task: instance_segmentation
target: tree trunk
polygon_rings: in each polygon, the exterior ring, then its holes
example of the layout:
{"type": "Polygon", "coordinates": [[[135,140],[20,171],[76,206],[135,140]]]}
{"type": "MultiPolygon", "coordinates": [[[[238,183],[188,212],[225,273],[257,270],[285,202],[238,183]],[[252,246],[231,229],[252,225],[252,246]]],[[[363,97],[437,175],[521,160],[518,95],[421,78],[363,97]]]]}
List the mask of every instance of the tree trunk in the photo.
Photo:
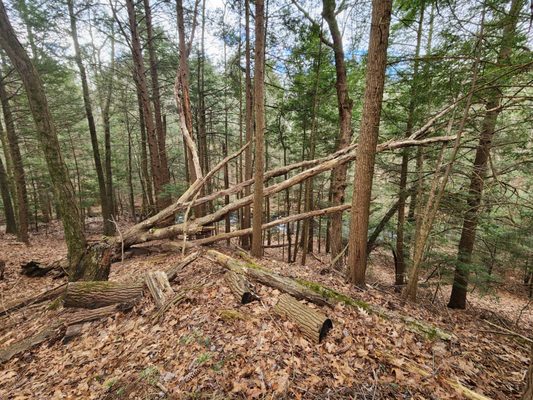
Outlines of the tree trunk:
{"type": "Polygon", "coordinates": [[[379,128],[385,79],[385,73],[390,20],[391,16],[392,0],[372,0],[372,19],[366,77],[366,83],[356,161],[352,205],[352,211],[350,229],[350,242],[348,258],[349,278],[354,284],[361,285],[365,284],[365,277],[367,261],[367,244],[369,212],[376,150],[379,128]]]}
{"type": "MultiPolygon", "coordinates": [[[[253,106],[252,91],[251,68],[250,28],[250,7],[249,0],[245,0],[244,4],[245,10],[245,94],[246,98],[245,121],[245,135],[247,143],[252,143],[254,137],[253,128],[253,106]]],[[[252,179],[252,146],[250,145],[245,152],[245,170],[244,179],[248,180],[252,179]]],[[[243,217],[241,229],[246,229],[251,227],[251,210],[248,204],[243,211],[243,217]]],[[[250,249],[251,241],[250,235],[241,237],[241,246],[245,249],[250,249]]],[[[249,196],[252,192],[248,185],[244,191],[244,197],[249,196]]]]}
{"type": "Polygon", "coordinates": [[[131,48],[134,67],[134,75],[135,81],[140,97],[146,129],[147,140],[150,153],[150,163],[155,193],[155,202],[157,210],[162,210],[168,202],[165,199],[164,187],[165,175],[159,154],[159,150],[158,140],[150,98],[146,76],[144,62],[138,29],[138,24],[135,12],[135,8],[133,0],[126,0],[126,6],[128,13],[131,38],[131,48]]]}
{"type": "Polygon", "coordinates": [[[248,281],[241,275],[237,273],[232,271],[227,271],[224,278],[227,285],[235,296],[236,296],[240,304],[247,304],[254,301],[259,299],[252,290],[250,285],[248,281]]]}
{"type": "Polygon", "coordinates": [[[255,107],[255,139],[254,186],[253,209],[252,227],[253,227],[251,252],[253,256],[261,258],[263,252],[262,241],[263,200],[264,178],[264,169],[265,165],[264,154],[265,110],[264,99],[264,76],[265,54],[265,41],[264,0],[256,0],[255,5],[255,47],[254,51],[255,57],[254,89],[255,107]]]}
{"type": "MultiPolygon", "coordinates": [[[[153,104],[155,124],[155,137],[158,151],[157,154],[160,178],[160,185],[161,189],[170,183],[170,174],[168,166],[168,162],[166,148],[166,133],[163,124],[160,96],[158,69],[158,62],[155,49],[151,12],[150,0],[143,0],[145,13],[146,35],[146,46],[148,50],[150,66],[150,71],[152,90],[152,94],[151,98],[153,104]]],[[[172,200],[169,194],[164,194],[158,201],[158,211],[171,204],[172,200]]]]}
{"type": "Polygon", "coordinates": [[[7,138],[7,142],[13,169],[15,188],[16,202],[15,207],[17,218],[17,239],[22,242],[29,243],[28,228],[28,216],[29,218],[28,201],[25,173],[17,135],[15,129],[15,125],[10,103],[10,97],[7,92],[4,79],[0,69],[0,101],[2,106],[7,138]]]}
{"type": "MultiPolygon", "coordinates": [[[[347,76],[343,49],[342,36],[336,19],[335,8],[335,0],[323,0],[323,8],[322,15],[328,24],[333,41],[333,47],[335,60],[336,76],[336,86],[340,128],[337,143],[337,151],[349,146],[352,132],[351,125],[353,103],[349,96],[347,76]]],[[[329,236],[331,260],[336,260],[334,267],[338,269],[342,266],[342,257],[336,257],[340,254],[343,248],[342,239],[342,214],[336,214],[331,217],[331,221],[329,227],[329,236]]],[[[331,176],[331,205],[336,206],[344,203],[345,189],[347,185],[346,180],[348,165],[346,164],[333,169],[331,176]]]]}
{"type": "MultiPolygon", "coordinates": [[[[17,229],[16,222],[11,197],[11,193],[9,185],[7,173],[4,167],[2,159],[0,157],[0,192],[2,197],[2,201],[3,207],[6,223],[6,234],[17,234],[17,229]]],[[[0,122],[0,135],[3,135],[3,130],[0,122]]]]}
{"type": "Polygon", "coordinates": [[[38,140],[45,157],[54,190],[56,201],[59,207],[68,249],[69,269],[69,279],[73,280],[82,279],[92,279],[94,274],[100,279],[108,277],[101,271],[109,271],[109,260],[107,263],[98,257],[101,253],[93,251],[93,248],[88,248],[83,231],[83,226],[72,183],[69,178],[67,168],[62,158],[59,141],[49,108],[42,81],[38,73],[24,49],[18,40],[8,19],[3,3],[0,2],[0,44],[21,76],[24,85],[35,124],[38,140]]]}
{"type": "Polygon", "coordinates": [[[531,345],[530,358],[530,364],[528,370],[526,374],[526,385],[523,396],[522,395],[522,400],[533,400],[533,344],[531,345]]]}
{"type": "Polygon", "coordinates": [[[82,60],[81,51],[78,38],[76,18],[74,8],[74,0],[67,0],[68,11],[70,20],[71,36],[74,44],[75,56],[75,60],[79,70],[82,87],[83,98],[85,109],[85,115],[87,120],[90,136],[92,149],[96,172],[101,206],[102,210],[103,226],[103,234],[108,236],[114,234],[114,226],[112,221],[111,206],[108,201],[105,178],[101,159],[95,122],[94,117],[85,67],[82,60]]]}
{"type": "MultiPolygon", "coordinates": [[[[405,217],[405,210],[407,194],[407,180],[409,157],[409,153],[408,149],[403,149],[402,157],[398,201],[398,212],[396,242],[396,257],[395,284],[397,287],[405,285],[405,279],[406,265],[405,261],[406,255],[404,239],[405,217]]],[[[423,23],[425,7],[423,1],[420,6],[420,12],[417,31],[417,39],[414,57],[413,73],[411,82],[406,131],[406,137],[410,137],[415,121],[415,116],[417,93],[417,85],[419,65],[419,59],[423,28],[423,23]]]]}
{"type": "Polygon", "coordinates": [[[119,303],[129,303],[141,297],[143,292],[144,283],[136,283],[138,284],[110,282],[80,282],[68,283],[64,298],[64,307],[88,308],[92,309],[119,303]]]}
{"type": "MultiPolygon", "coordinates": [[[[483,194],[484,182],[493,138],[498,118],[501,111],[500,105],[503,88],[492,86],[487,97],[486,109],[471,175],[467,201],[467,207],[464,217],[463,226],[458,248],[458,253],[453,285],[448,307],[459,309],[465,309],[466,303],[469,270],[476,237],[476,232],[483,194]]],[[[509,14],[505,17],[505,25],[503,29],[503,35],[496,65],[504,65],[508,64],[512,49],[518,17],[524,1],[520,0],[513,0],[509,14]]]]}

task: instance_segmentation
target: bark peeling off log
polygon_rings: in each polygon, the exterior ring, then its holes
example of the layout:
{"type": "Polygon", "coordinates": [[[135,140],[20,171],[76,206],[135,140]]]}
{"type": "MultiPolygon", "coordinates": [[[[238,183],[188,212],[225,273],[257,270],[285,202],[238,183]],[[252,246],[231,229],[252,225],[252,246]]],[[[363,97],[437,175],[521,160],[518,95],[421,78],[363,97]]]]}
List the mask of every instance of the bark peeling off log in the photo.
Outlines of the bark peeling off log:
{"type": "Polygon", "coordinates": [[[274,309],[276,313],[281,315],[296,323],[300,330],[307,338],[316,343],[320,343],[325,338],[327,334],[333,327],[332,321],[325,315],[318,311],[313,309],[308,306],[301,303],[291,296],[287,294],[282,294],[274,309]]]}
{"type": "Polygon", "coordinates": [[[224,279],[226,283],[230,289],[235,295],[239,300],[241,304],[247,304],[254,301],[259,299],[257,295],[253,293],[249,283],[243,276],[232,271],[228,271],[225,275],[224,279]]]}

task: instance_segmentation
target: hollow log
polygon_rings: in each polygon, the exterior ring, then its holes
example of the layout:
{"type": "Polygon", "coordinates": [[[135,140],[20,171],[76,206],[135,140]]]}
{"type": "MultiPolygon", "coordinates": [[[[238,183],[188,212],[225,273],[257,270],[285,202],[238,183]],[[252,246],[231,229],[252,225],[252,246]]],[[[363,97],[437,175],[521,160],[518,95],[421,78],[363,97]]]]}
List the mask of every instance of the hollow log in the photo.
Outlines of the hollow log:
{"type": "Polygon", "coordinates": [[[144,283],[121,283],[106,281],[81,281],[79,282],[72,282],[67,285],[64,301],[64,307],[90,308],[89,309],[102,307],[118,303],[128,303],[133,302],[142,296],[144,283]]]}
{"type": "Polygon", "coordinates": [[[452,339],[453,335],[431,324],[416,319],[351,297],[315,282],[306,281],[302,279],[294,279],[280,275],[252,261],[239,261],[214,250],[207,250],[206,255],[224,267],[235,272],[242,274],[252,280],[267,286],[272,287],[289,294],[301,300],[306,300],[315,304],[332,306],[338,303],[343,303],[349,306],[359,308],[387,320],[398,320],[405,324],[407,330],[433,340],[436,338],[447,341],[452,339]]]}
{"type": "Polygon", "coordinates": [[[145,282],[148,289],[158,308],[161,308],[169,299],[173,297],[174,292],[170,285],[168,278],[165,272],[161,271],[151,271],[146,274],[145,278],[145,282]]]}
{"type": "Polygon", "coordinates": [[[249,282],[241,275],[237,273],[232,271],[228,271],[225,275],[224,279],[227,285],[233,293],[237,298],[241,304],[247,304],[259,299],[254,293],[251,288],[249,282]]]}
{"type": "Polygon", "coordinates": [[[299,302],[293,297],[287,294],[282,294],[274,309],[276,313],[287,318],[296,324],[305,337],[315,343],[320,343],[325,338],[327,334],[333,327],[332,321],[327,316],[316,310],[299,302]]]}
{"type": "Polygon", "coordinates": [[[289,294],[301,300],[306,300],[322,306],[332,306],[332,304],[328,299],[290,278],[288,278],[266,269],[256,264],[247,263],[239,260],[234,259],[224,254],[214,250],[209,250],[205,253],[210,258],[229,270],[245,276],[249,279],[289,294]]]}

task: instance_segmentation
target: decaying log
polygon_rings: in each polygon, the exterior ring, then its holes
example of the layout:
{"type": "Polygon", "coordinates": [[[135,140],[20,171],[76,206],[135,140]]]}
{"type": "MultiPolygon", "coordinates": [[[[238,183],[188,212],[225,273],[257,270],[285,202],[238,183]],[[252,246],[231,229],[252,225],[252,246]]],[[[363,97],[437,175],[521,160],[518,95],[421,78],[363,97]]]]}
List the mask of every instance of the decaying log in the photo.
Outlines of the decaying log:
{"type": "Polygon", "coordinates": [[[303,335],[315,343],[320,343],[325,337],[329,331],[333,326],[332,321],[327,316],[316,310],[315,310],[308,306],[301,303],[293,297],[287,294],[282,294],[274,309],[276,313],[280,314],[293,322],[298,326],[303,335]]]}
{"type": "Polygon", "coordinates": [[[78,282],[72,282],[67,285],[64,300],[64,307],[92,308],[97,308],[118,303],[129,303],[134,301],[142,296],[144,283],[121,283],[106,281],[82,281],[78,282]]]}
{"type": "Polygon", "coordinates": [[[174,292],[170,285],[169,281],[165,272],[161,271],[150,271],[145,276],[145,282],[148,289],[158,308],[161,308],[169,299],[173,297],[174,292]]]}
{"type": "Polygon", "coordinates": [[[260,266],[234,259],[224,254],[214,250],[209,250],[205,253],[210,258],[229,270],[245,276],[251,280],[258,282],[266,286],[268,286],[289,294],[299,299],[308,301],[320,305],[332,306],[332,303],[325,297],[317,293],[292,279],[268,270],[260,266]]]}
{"type": "Polygon", "coordinates": [[[72,314],[55,321],[36,334],[17,342],[5,348],[0,350],[0,363],[6,362],[16,355],[20,354],[48,340],[58,340],[64,335],[65,329],[72,325],[76,325],[113,315],[119,311],[125,311],[131,309],[131,304],[125,304],[108,306],[92,310],[86,310],[72,314]]]}
{"type": "Polygon", "coordinates": [[[248,281],[242,275],[232,271],[228,271],[225,275],[224,279],[227,285],[237,298],[241,304],[247,304],[256,300],[258,300],[258,296],[253,292],[248,281]]]}
{"type": "Polygon", "coordinates": [[[32,260],[26,263],[21,264],[21,274],[30,277],[42,277],[48,274],[52,270],[53,270],[55,266],[45,265],[42,264],[37,261],[32,260]]]}
{"type": "Polygon", "coordinates": [[[0,280],[3,280],[4,278],[5,266],[5,262],[6,261],[0,260],[0,280]]]}
{"type": "Polygon", "coordinates": [[[43,292],[35,296],[28,297],[22,300],[16,301],[9,304],[4,308],[3,306],[0,310],[0,316],[8,314],[26,306],[33,304],[37,304],[46,301],[51,300],[63,294],[66,288],[66,284],[62,284],[51,289],[43,292]]]}
{"type": "Polygon", "coordinates": [[[406,329],[430,339],[436,338],[447,341],[451,340],[454,336],[430,324],[402,314],[359,300],[354,299],[346,295],[320,284],[299,279],[297,280],[282,276],[252,261],[239,261],[214,250],[207,250],[206,255],[226,268],[235,272],[245,275],[250,279],[260,283],[277,289],[299,299],[304,300],[320,305],[325,305],[332,306],[340,302],[352,307],[356,307],[388,320],[398,320],[405,324],[406,329]]]}
{"type": "Polygon", "coordinates": [[[165,271],[166,274],[169,282],[171,282],[175,280],[179,272],[181,271],[188,265],[194,261],[199,257],[201,253],[198,251],[193,253],[192,253],[186,257],[179,263],[176,265],[171,267],[165,271]]]}

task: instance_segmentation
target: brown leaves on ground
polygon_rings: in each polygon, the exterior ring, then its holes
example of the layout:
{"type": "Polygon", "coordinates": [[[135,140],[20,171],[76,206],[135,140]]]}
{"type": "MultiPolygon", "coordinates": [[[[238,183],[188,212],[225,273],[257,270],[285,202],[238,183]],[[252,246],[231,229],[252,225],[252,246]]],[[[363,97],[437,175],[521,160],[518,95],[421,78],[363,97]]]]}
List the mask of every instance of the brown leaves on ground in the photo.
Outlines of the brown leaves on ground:
{"type": "MultiPolygon", "coordinates": [[[[148,295],[130,312],[85,325],[82,335],[67,343],[46,343],[5,363],[0,370],[0,399],[7,399],[208,399],[285,399],[457,399],[461,397],[446,380],[458,380],[465,386],[494,399],[519,398],[529,359],[527,346],[510,336],[495,334],[495,329],[479,320],[481,311],[478,307],[465,312],[446,310],[441,300],[432,305],[433,289],[423,292],[421,305],[401,305],[399,298],[391,289],[372,289],[362,292],[352,289],[333,273],[321,275],[322,265],[314,259],[310,266],[289,265],[277,260],[280,250],[269,250],[264,265],[283,274],[323,283],[352,296],[428,322],[455,334],[456,339],[449,342],[428,339],[412,332],[400,321],[386,320],[358,309],[339,304],[332,310],[323,309],[333,321],[334,327],[322,344],[314,345],[303,338],[292,323],[277,316],[272,309],[280,293],[260,285],[255,286],[262,301],[240,306],[224,283],[224,269],[208,260],[201,258],[181,271],[173,287],[199,287],[188,292],[186,301],[168,310],[158,323],[153,323],[154,305],[148,295]]],[[[6,279],[0,282],[3,303],[35,293],[58,283],[50,278],[26,278],[19,274],[20,263],[32,258],[44,262],[56,260],[64,255],[65,249],[59,231],[32,237],[32,247],[16,244],[12,237],[1,236],[0,251],[6,261],[6,279]]],[[[58,315],[72,312],[50,302],[24,309],[0,320],[0,348],[37,332],[58,315]]],[[[165,269],[182,259],[177,253],[152,253],[112,265],[111,280],[127,280],[151,270],[165,269]]],[[[497,302],[491,299],[491,311],[503,320],[512,321],[516,316],[500,311],[497,302]]],[[[371,271],[372,278],[385,281],[392,270],[382,266],[371,271]]],[[[521,317],[520,327],[531,330],[533,316],[526,311],[521,317]]],[[[524,305],[515,300],[518,311],[524,305]]]]}

